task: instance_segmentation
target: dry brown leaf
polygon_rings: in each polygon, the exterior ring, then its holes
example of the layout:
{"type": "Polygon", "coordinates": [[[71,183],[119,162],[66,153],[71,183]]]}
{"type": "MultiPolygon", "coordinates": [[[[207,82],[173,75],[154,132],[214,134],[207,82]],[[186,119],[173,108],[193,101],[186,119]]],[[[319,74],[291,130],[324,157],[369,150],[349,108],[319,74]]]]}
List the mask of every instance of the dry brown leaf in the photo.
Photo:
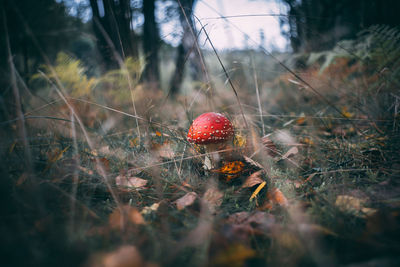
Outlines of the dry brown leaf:
{"type": "Polygon", "coordinates": [[[175,203],[177,207],[178,210],[181,210],[188,206],[192,205],[197,198],[197,194],[194,192],[189,192],[182,197],[176,200],[175,203]]]}
{"type": "Polygon", "coordinates": [[[347,195],[338,195],[336,199],[335,204],[341,211],[346,212],[353,213],[353,214],[361,217],[368,216],[373,214],[378,211],[375,209],[365,207],[367,200],[368,199],[364,199],[351,196],[347,195]]]}
{"type": "Polygon", "coordinates": [[[129,147],[133,148],[138,146],[139,144],[139,138],[137,137],[134,138],[129,140],[129,147]]]}
{"type": "Polygon", "coordinates": [[[95,158],[91,160],[91,161],[95,163],[97,172],[100,173],[102,173],[101,167],[105,172],[109,172],[110,170],[110,164],[108,159],[104,157],[100,158],[95,158]]]}
{"type": "Polygon", "coordinates": [[[291,148],[282,156],[282,160],[289,158],[295,155],[299,152],[298,148],[295,146],[291,148]]]}
{"type": "Polygon", "coordinates": [[[306,183],[312,180],[315,175],[319,173],[312,173],[312,174],[308,176],[305,180],[299,181],[294,181],[294,186],[297,188],[299,188],[306,183]]]}
{"type": "Polygon", "coordinates": [[[223,250],[214,258],[213,263],[218,266],[230,266],[234,267],[239,266],[237,267],[244,266],[246,260],[255,256],[257,252],[250,248],[246,247],[242,244],[234,244],[227,248],[228,249],[223,250]]]}
{"type": "Polygon", "coordinates": [[[264,169],[264,168],[261,164],[250,158],[246,156],[243,156],[243,157],[247,163],[249,163],[251,166],[256,167],[260,169],[264,169]]]}
{"type": "Polygon", "coordinates": [[[165,143],[157,147],[156,152],[158,156],[162,158],[173,159],[175,157],[175,153],[173,149],[172,149],[170,144],[169,143],[165,143]]]}
{"type": "Polygon", "coordinates": [[[133,190],[137,190],[144,189],[144,188],[148,182],[148,180],[136,177],[130,177],[126,175],[122,175],[122,174],[115,178],[116,184],[121,189],[127,191],[133,190]]]}
{"type": "Polygon", "coordinates": [[[63,155],[70,147],[69,145],[62,150],[61,151],[57,148],[53,151],[49,152],[47,156],[48,156],[47,165],[43,172],[45,172],[49,170],[53,164],[63,157],[63,155]]]}
{"type": "Polygon", "coordinates": [[[68,150],[70,146],[65,147],[63,150],[60,151],[59,149],[55,149],[55,151],[50,152],[48,155],[48,163],[53,163],[57,161],[62,158],[63,154],[68,150]]]}
{"type": "Polygon", "coordinates": [[[141,267],[145,265],[145,263],[138,249],[134,246],[128,245],[124,245],[116,250],[108,253],[97,253],[92,256],[89,260],[87,266],[92,267],[141,267]]]}
{"type": "Polygon", "coordinates": [[[125,225],[128,223],[137,224],[144,224],[146,223],[141,213],[135,208],[127,205],[120,208],[116,208],[109,216],[109,224],[112,229],[120,229],[125,225]]]}
{"type": "Polygon", "coordinates": [[[205,193],[203,197],[203,200],[207,203],[209,208],[211,212],[215,212],[218,207],[222,204],[224,194],[217,189],[218,188],[210,187],[205,193]]]}
{"type": "Polygon", "coordinates": [[[305,118],[306,120],[305,116],[303,116],[299,117],[297,120],[296,118],[296,123],[297,125],[301,125],[305,124],[305,118]]]}
{"type": "Polygon", "coordinates": [[[265,173],[265,170],[259,170],[259,171],[252,173],[245,181],[242,186],[242,188],[252,187],[259,184],[263,183],[265,180],[262,178],[265,173]]]}
{"type": "Polygon", "coordinates": [[[279,154],[275,145],[271,139],[267,136],[265,136],[261,138],[261,141],[263,145],[266,150],[267,154],[273,157],[277,156],[279,154]]]}
{"type": "Polygon", "coordinates": [[[141,213],[144,215],[150,214],[151,213],[157,211],[160,205],[160,202],[156,203],[155,203],[150,206],[147,206],[142,209],[141,213]]]}
{"type": "Polygon", "coordinates": [[[288,206],[288,201],[287,199],[281,191],[277,188],[271,188],[267,193],[267,197],[268,201],[264,206],[264,208],[269,209],[270,209],[276,204],[284,207],[288,206]]]}
{"type": "Polygon", "coordinates": [[[226,231],[224,232],[227,238],[231,239],[240,240],[247,240],[255,235],[264,235],[268,234],[273,231],[279,227],[275,222],[275,218],[272,214],[265,212],[260,211],[250,212],[252,213],[243,211],[232,214],[227,218],[226,223],[226,231]]]}
{"type": "Polygon", "coordinates": [[[27,172],[23,172],[25,173],[21,173],[23,174],[18,178],[16,182],[16,186],[20,186],[21,185],[27,180],[29,176],[27,172]]]}

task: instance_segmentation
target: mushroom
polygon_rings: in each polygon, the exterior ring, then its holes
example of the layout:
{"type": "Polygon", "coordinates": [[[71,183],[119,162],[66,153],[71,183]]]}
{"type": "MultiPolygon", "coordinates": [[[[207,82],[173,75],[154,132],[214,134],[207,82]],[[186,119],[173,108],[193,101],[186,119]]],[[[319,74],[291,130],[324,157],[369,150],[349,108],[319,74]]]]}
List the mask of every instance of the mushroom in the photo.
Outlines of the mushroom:
{"type": "Polygon", "coordinates": [[[217,151],[223,147],[234,135],[234,131],[232,123],[222,114],[213,112],[209,112],[201,115],[194,120],[188,131],[187,140],[192,143],[204,146],[211,162],[211,166],[209,167],[214,167],[215,163],[219,161],[219,155],[217,151]]]}

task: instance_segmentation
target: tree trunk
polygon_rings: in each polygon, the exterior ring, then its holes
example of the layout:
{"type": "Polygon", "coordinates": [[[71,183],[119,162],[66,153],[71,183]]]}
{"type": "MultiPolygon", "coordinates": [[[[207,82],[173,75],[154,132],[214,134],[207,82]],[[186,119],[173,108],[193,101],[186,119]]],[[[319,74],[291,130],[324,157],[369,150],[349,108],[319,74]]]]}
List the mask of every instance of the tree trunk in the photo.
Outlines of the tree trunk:
{"type": "Polygon", "coordinates": [[[192,20],[192,14],[194,5],[197,0],[180,0],[182,7],[185,12],[185,15],[179,6],[180,20],[183,31],[181,42],[177,49],[177,55],[175,64],[176,68],[173,76],[171,80],[170,89],[170,95],[173,96],[177,94],[180,90],[183,80],[184,76],[185,64],[188,59],[190,63],[193,70],[193,78],[198,80],[202,78],[200,77],[201,69],[199,56],[195,48],[195,43],[197,40],[193,35],[191,29],[195,32],[194,29],[194,24],[192,20]],[[188,24],[187,18],[190,22],[188,24]]]}
{"type": "Polygon", "coordinates": [[[130,56],[137,58],[138,56],[138,52],[137,39],[133,32],[130,30],[130,24],[132,17],[130,6],[130,2],[127,0],[121,0],[117,2],[113,0],[90,0],[90,4],[92,9],[94,31],[97,38],[97,44],[107,69],[118,68],[118,57],[123,58],[130,56]]]}
{"type": "Polygon", "coordinates": [[[157,25],[155,18],[155,0],[143,0],[143,13],[144,17],[143,34],[143,48],[146,58],[146,66],[143,74],[143,78],[145,82],[147,82],[150,87],[156,89],[159,87],[159,80],[158,57],[158,52],[160,40],[159,39],[159,33],[157,25]]]}

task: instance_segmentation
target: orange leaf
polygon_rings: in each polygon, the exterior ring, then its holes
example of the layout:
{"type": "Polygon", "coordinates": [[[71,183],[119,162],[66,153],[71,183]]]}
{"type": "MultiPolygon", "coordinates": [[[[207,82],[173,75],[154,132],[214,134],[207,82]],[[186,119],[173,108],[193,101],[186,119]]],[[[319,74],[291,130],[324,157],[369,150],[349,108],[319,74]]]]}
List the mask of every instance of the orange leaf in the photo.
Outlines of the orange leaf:
{"type": "Polygon", "coordinates": [[[299,125],[303,125],[305,123],[305,119],[307,119],[303,116],[301,117],[300,117],[296,120],[296,124],[299,125]]]}
{"type": "Polygon", "coordinates": [[[233,162],[228,162],[223,166],[220,168],[216,170],[213,170],[213,172],[215,172],[227,175],[234,175],[239,173],[243,170],[244,164],[243,162],[239,161],[231,161],[233,162]]]}
{"type": "Polygon", "coordinates": [[[156,131],[155,134],[160,137],[162,136],[162,133],[158,131],[156,131]]]}
{"type": "Polygon", "coordinates": [[[130,139],[129,142],[129,146],[132,148],[136,147],[137,145],[138,147],[138,137],[133,138],[135,139],[130,139]]]}
{"type": "Polygon", "coordinates": [[[288,201],[287,199],[281,191],[277,188],[273,188],[267,192],[267,197],[269,200],[270,204],[277,204],[281,206],[286,206],[288,205],[288,201]]]}

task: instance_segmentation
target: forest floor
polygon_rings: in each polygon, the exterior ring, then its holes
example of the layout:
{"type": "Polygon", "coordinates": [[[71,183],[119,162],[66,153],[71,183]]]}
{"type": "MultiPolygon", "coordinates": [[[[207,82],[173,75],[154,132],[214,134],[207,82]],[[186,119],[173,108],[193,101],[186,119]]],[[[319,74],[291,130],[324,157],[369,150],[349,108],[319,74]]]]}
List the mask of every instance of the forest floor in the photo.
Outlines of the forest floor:
{"type": "Polygon", "coordinates": [[[339,60],[321,74],[318,68],[310,68],[300,73],[304,80],[293,78],[290,73],[282,73],[275,79],[263,85],[259,94],[253,89],[238,87],[240,103],[229,88],[224,88],[212,101],[201,91],[171,101],[158,93],[140,94],[135,115],[131,105],[125,108],[81,98],[68,98],[60,88],[55,102],[32,108],[26,115],[25,133],[21,133],[21,124],[14,122],[7,124],[10,128],[2,133],[1,195],[3,202],[1,240],[3,257],[10,266],[264,266],[394,266],[400,264],[400,156],[399,119],[397,111],[399,100],[394,95],[395,87],[388,82],[389,72],[375,74],[347,60],[339,60]],[[221,163],[210,170],[204,169],[205,150],[188,142],[186,137],[191,121],[203,112],[220,111],[231,120],[235,128],[235,137],[223,150],[221,163]]]}

